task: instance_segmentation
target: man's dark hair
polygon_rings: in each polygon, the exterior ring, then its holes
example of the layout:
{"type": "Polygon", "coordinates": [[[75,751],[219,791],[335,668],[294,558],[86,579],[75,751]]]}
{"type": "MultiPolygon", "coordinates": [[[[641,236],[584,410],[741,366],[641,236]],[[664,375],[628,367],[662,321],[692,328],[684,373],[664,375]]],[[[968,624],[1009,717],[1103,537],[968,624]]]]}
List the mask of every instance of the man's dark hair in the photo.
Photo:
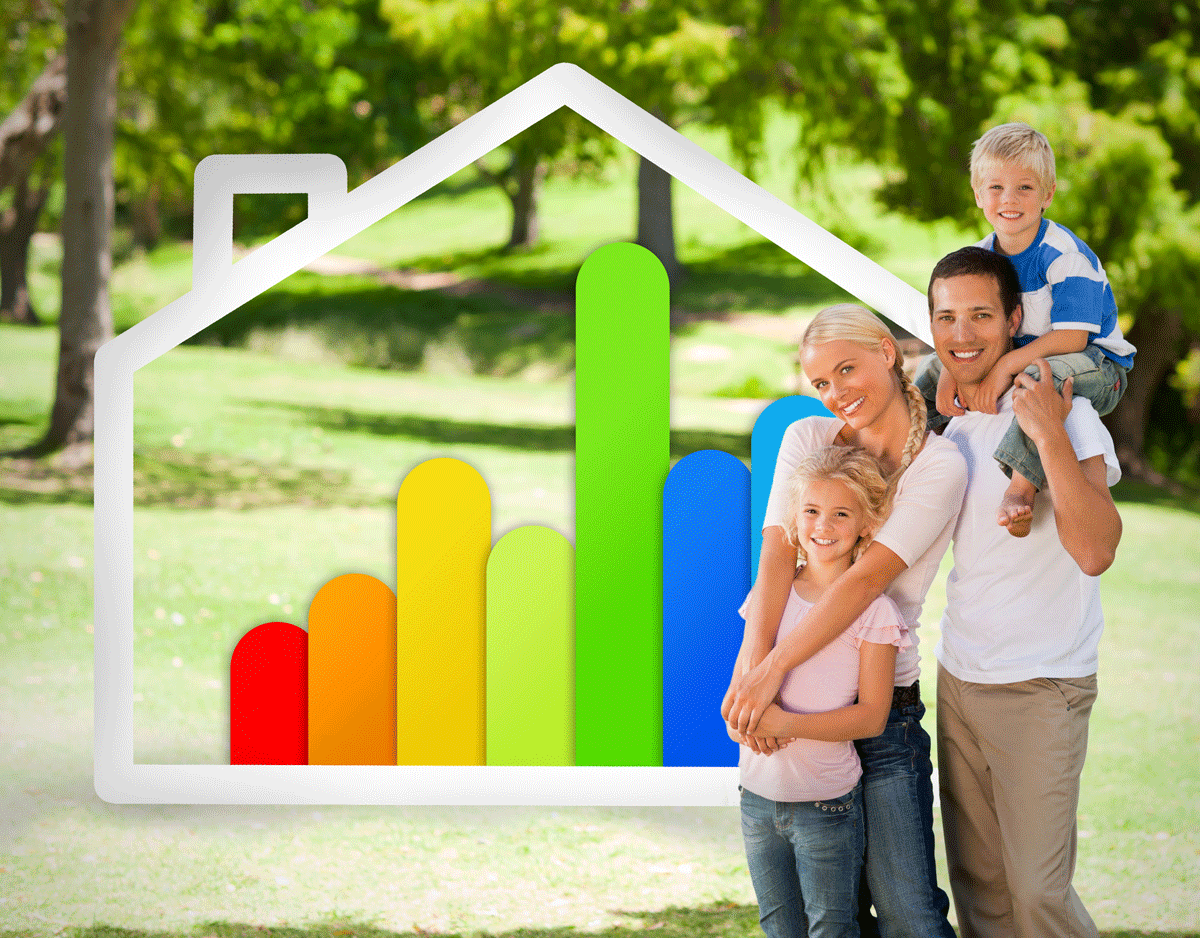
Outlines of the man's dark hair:
{"type": "Polygon", "coordinates": [[[980,275],[992,277],[997,284],[1006,318],[1010,318],[1021,301],[1021,291],[1018,276],[1010,260],[1005,256],[978,246],[968,246],[948,254],[937,263],[931,275],[927,292],[930,315],[933,314],[932,288],[935,281],[966,275],[980,275]]]}

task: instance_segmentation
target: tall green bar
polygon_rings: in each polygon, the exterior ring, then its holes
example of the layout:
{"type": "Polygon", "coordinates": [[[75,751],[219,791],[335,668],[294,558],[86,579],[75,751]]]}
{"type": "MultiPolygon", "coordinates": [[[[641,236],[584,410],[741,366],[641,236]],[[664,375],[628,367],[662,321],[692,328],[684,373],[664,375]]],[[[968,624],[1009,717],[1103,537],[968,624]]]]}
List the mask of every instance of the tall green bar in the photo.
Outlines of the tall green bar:
{"type": "Polygon", "coordinates": [[[576,765],[662,765],[662,605],[661,572],[663,487],[669,468],[669,284],[664,268],[651,252],[635,244],[619,243],[600,248],[589,257],[578,274],[576,304],[576,740],[576,765]]]}

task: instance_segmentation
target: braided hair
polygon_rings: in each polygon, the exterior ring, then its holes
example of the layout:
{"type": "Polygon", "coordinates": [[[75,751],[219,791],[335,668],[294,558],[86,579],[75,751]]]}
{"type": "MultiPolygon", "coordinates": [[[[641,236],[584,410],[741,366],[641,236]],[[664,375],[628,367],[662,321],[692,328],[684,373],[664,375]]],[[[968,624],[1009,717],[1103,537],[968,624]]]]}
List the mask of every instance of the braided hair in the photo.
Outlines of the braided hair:
{"type": "Polygon", "coordinates": [[[887,326],[874,314],[860,305],[847,303],[830,306],[820,311],[804,332],[800,345],[801,352],[813,346],[836,340],[850,341],[873,352],[881,351],[885,341],[890,342],[895,353],[893,369],[906,402],[910,418],[909,432],[896,472],[888,479],[893,492],[901,475],[918,453],[926,437],[927,410],[923,396],[906,374],[903,367],[903,354],[887,326]]]}

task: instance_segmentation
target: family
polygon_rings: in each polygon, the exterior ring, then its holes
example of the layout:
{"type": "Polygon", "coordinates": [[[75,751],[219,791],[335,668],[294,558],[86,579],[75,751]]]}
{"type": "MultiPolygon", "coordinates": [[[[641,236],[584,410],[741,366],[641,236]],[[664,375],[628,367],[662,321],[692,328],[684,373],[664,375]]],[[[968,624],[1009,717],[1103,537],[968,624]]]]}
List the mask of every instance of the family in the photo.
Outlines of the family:
{"type": "Polygon", "coordinates": [[[1099,419],[1119,401],[1134,352],[1117,325],[1116,306],[1101,264],[1084,242],[1043,216],[1055,192],[1054,156],[1046,137],[1024,124],[1004,124],[981,136],[970,155],[970,187],[994,234],[937,262],[927,292],[936,355],[909,380],[900,348],[883,322],[861,306],[839,305],[820,311],[801,339],[801,368],[833,417],[808,417],[789,426],[781,445],[765,519],[757,580],[743,608],[745,634],[721,712],[740,749],[741,817],[748,866],[767,938],[846,936],[954,936],[934,865],[932,750],[919,689],[918,617],[951,540],[954,560],[936,649],[938,782],[951,889],[963,938],[1097,936],[1096,927],[1073,887],[1077,809],[1103,624],[1098,577],[1114,560],[1122,525],[1108,488],[1120,477],[1112,441],[1099,419]]]}

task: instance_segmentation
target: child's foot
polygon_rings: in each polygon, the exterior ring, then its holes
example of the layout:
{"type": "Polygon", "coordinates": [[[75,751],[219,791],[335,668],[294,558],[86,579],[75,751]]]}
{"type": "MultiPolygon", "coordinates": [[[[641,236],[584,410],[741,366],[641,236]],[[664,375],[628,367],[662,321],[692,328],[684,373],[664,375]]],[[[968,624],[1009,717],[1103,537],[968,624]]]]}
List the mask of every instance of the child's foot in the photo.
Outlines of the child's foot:
{"type": "Polygon", "coordinates": [[[1004,495],[997,512],[997,522],[1008,529],[1009,534],[1016,537],[1025,537],[1030,533],[1033,507],[1038,490],[1027,480],[1014,471],[1011,483],[1004,495]]]}

